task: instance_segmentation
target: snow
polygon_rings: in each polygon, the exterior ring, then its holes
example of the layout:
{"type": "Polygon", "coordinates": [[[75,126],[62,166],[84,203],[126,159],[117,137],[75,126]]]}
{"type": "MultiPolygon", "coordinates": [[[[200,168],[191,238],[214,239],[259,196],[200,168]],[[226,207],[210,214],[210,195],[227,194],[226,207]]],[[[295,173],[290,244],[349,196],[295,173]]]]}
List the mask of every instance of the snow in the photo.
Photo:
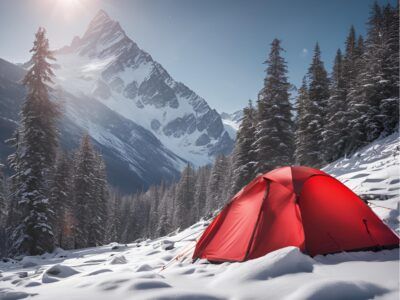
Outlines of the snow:
{"type": "MultiPolygon", "coordinates": [[[[190,90],[185,90],[180,83],[173,80],[160,64],[152,60],[150,55],[138,48],[136,44],[127,37],[118,23],[110,19],[105,12],[100,12],[93,20],[84,36],[78,40],[78,47],[66,47],[56,52],[55,85],[77,97],[89,97],[97,100],[118,114],[152,132],[166,148],[178,156],[198,166],[209,164],[213,159],[209,153],[211,148],[217,144],[224,133],[216,137],[210,134],[210,142],[205,145],[196,145],[197,139],[203,134],[207,134],[207,127],[200,131],[197,127],[194,132],[190,132],[185,128],[179,128],[171,135],[167,135],[162,129],[172,122],[190,116],[197,121],[210,109],[204,99],[200,97],[190,90]],[[152,76],[173,89],[172,92],[177,99],[177,106],[170,107],[169,102],[159,106],[145,102],[148,97],[156,95],[161,91],[154,87],[154,83],[150,83],[149,91],[144,95],[140,93],[129,95],[123,91],[128,85],[134,85],[138,88],[152,76]],[[152,126],[156,120],[160,124],[159,129],[152,126]],[[117,82],[118,87],[113,89],[112,81],[117,82]],[[133,54],[127,50],[134,48],[133,54]]],[[[234,129],[226,129],[230,136],[234,137],[234,129]]],[[[118,152],[118,145],[114,145],[118,152]]],[[[184,165],[178,165],[179,169],[184,165]]]]}
{"type": "MultiPolygon", "coordinates": [[[[168,236],[153,240],[147,240],[124,245],[114,243],[100,247],[66,251],[59,249],[53,253],[35,257],[25,257],[20,261],[13,260],[0,262],[0,299],[22,299],[30,296],[34,299],[140,299],[305,299],[399,299],[399,249],[387,250],[376,252],[352,252],[312,257],[307,256],[294,247],[283,248],[259,258],[242,263],[211,264],[203,260],[192,263],[191,258],[196,239],[209,224],[203,220],[182,231],[173,233],[168,236]]],[[[371,206],[377,215],[393,229],[398,231],[399,205],[400,198],[395,189],[399,187],[398,169],[399,165],[397,147],[399,143],[398,135],[393,135],[366,147],[353,157],[339,160],[327,166],[325,170],[358,192],[366,194],[385,195],[385,200],[373,200],[371,206]]]]}
{"type": "Polygon", "coordinates": [[[236,134],[239,129],[242,119],[243,115],[243,111],[239,110],[231,114],[225,113],[226,112],[221,113],[221,116],[224,127],[232,139],[236,139],[236,134]]]}

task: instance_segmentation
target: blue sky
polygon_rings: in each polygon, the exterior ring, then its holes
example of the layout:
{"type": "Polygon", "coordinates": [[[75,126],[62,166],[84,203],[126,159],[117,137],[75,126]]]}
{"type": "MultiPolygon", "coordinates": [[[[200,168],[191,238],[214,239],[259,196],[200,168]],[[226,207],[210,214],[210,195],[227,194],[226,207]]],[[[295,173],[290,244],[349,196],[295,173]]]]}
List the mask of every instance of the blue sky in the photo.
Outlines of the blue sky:
{"type": "MultiPolygon", "coordinates": [[[[342,47],[350,26],[354,25],[358,33],[365,34],[365,24],[373,0],[246,0],[90,0],[0,0],[0,57],[13,62],[20,62],[28,59],[34,33],[39,25],[47,28],[51,47],[58,48],[70,43],[74,35],[82,35],[88,23],[100,8],[106,10],[112,18],[118,20],[129,36],[143,49],[150,53],[155,60],[159,61],[176,80],[181,81],[207,100],[211,106],[220,111],[232,112],[245,106],[249,98],[254,99],[262,86],[265,75],[263,62],[267,57],[271,41],[276,37],[282,39],[282,45],[286,51],[284,55],[288,63],[290,82],[298,86],[306,72],[312,56],[312,50],[316,42],[319,42],[326,67],[330,69],[337,48],[342,47]]],[[[384,4],[389,1],[395,5],[395,0],[381,0],[377,2],[384,4]]]]}

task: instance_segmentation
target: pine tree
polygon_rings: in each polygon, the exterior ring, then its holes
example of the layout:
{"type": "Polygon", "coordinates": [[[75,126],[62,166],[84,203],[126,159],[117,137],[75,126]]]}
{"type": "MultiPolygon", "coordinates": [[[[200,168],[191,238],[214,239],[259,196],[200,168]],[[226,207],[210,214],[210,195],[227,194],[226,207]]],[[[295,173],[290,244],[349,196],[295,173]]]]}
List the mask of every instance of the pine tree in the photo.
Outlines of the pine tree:
{"type": "Polygon", "coordinates": [[[388,3],[383,10],[383,29],[382,29],[384,41],[383,58],[382,64],[383,80],[382,88],[383,90],[383,96],[379,105],[381,121],[383,129],[383,135],[385,136],[394,132],[398,128],[399,120],[399,59],[399,8],[394,8],[388,3]]]}
{"type": "Polygon", "coordinates": [[[190,216],[193,215],[194,201],[193,203],[194,195],[194,187],[195,183],[194,178],[194,171],[192,167],[188,164],[182,173],[181,178],[178,184],[176,194],[175,217],[175,225],[181,229],[185,228],[191,224],[190,216]]]}
{"type": "Polygon", "coordinates": [[[162,195],[164,191],[164,183],[160,183],[162,184],[158,186],[151,186],[147,192],[150,203],[150,216],[148,226],[149,231],[148,232],[148,236],[153,237],[155,237],[158,224],[158,221],[160,217],[159,212],[159,207],[162,195]]]}
{"type": "MultiPolygon", "coordinates": [[[[349,108],[349,122],[350,132],[349,141],[346,152],[351,153],[382,135],[385,134],[385,128],[396,127],[398,122],[398,116],[397,111],[398,107],[398,88],[395,87],[398,81],[398,50],[399,45],[390,47],[390,40],[387,28],[392,27],[389,25],[385,27],[386,17],[380,6],[375,2],[372,8],[368,22],[368,27],[367,38],[364,47],[364,51],[358,65],[359,73],[355,85],[350,91],[348,96],[349,108]],[[390,54],[397,57],[388,63],[390,54]],[[397,49],[395,53],[389,49],[397,49]],[[389,79],[391,76],[393,81],[389,79]],[[392,109],[396,111],[394,114],[392,109]]],[[[399,22],[393,18],[388,24],[399,22]]],[[[398,24],[394,31],[398,31],[398,24]]],[[[396,35],[398,44],[398,33],[396,35]]],[[[391,132],[390,128],[386,134],[391,132]]]]}
{"type": "Polygon", "coordinates": [[[228,163],[226,156],[221,154],[216,158],[210,174],[209,179],[207,191],[207,196],[206,209],[205,207],[206,214],[211,214],[217,209],[222,207],[225,203],[225,199],[223,198],[223,194],[225,186],[225,180],[228,163]]]}
{"type": "Polygon", "coordinates": [[[93,150],[94,157],[93,176],[93,188],[92,186],[93,194],[88,198],[89,202],[90,221],[89,222],[90,226],[89,235],[88,246],[98,246],[104,244],[106,235],[107,213],[109,193],[108,191],[106,175],[106,169],[104,161],[101,155],[93,150]]]}
{"type": "Polygon", "coordinates": [[[235,148],[233,152],[233,175],[231,180],[232,184],[232,194],[236,194],[239,190],[251,181],[255,176],[255,169],[256,159],[255,151],[252,149],[255,142],[256,122],[256,112],[250,99],[247,107],[243,109],[243,117],[236,137],[235,148]]]}
{"type": "Polygon", "coordinates": [[[194,204],[194,221],[198,220],[205,215],[205,210],[207,198],[207,187],[211,170],[212,169],[208,166],[203,166],[205,167],[200,167],[198,170],[198,174],[195,187],[194,204]]]}
{"type": "Polygon", "coordinates": [[[15,172],[13,180],[15,193],[13,198],[16,202],[15,207],[20,217],[12,231],[11,240],[10,255],[18,255],[29,254],[34,255],[52,251],[54,247],[54,239],[50,220],[49,193],[49,179],[56,156],[57,138],[57,132],[55,124],[58,113],[56,105],[50,101],[48,84],[52,82],[53,71],[48,60],[54,60],[43,28],[39,28],[36,34],[33,48],[31,50],[32,54],[32,66],[26,74],[23,83],[28,87],[28,93],[21,112],[21,119],[17,134],[16,145],[16,151],[10,158],[10,163],[15,172]]]}
{"type": "Polygon", "coordinates": [[[329,82],[326,70],[322,61],[320,49],[317,42],[314,52],[313,59],[307,74],[308,85],[307,90],[307,96],[299,94],[303,103],[299,102],[299,106],[302,106],[298,113],[299,113],[299,123],[297,137],[297,144],[301,143],[302,150],[297,150],[297,158],[299,163],[310,166],[321,166],[324,162],[324,154],[325,152],[323,138],[323,134],[325,126],[325,121],[327,110],[327,104],[329,97],[329,82]]]}
{"type": "Polygon", "coordinates": [[[122,201],[121,197],[118,192],[114,190],[110,190],[110,194],[108,204],[108,209],[106,230],[105,243],[115,242],[120,240],[119,234],[121,231],[122,216],[120,206],[122,201]]]}
{"type": "Polygon", "coordinates": [[[72,172],[71,168],[72,162],[67,153],[61,152],[56,163],[50,199],[51,206],[53,210],[52,221],[56,246],[62,247],[63,249],[71,248],[73,220],[73,208],[72,183],[72,172]]]}
{"type": "Polygon", "coordinates": [[[4,165],[0,164],[0,228],[4,228],[6,225],[7,213],[8,209],[7,192],[6,182],[6,178],[3,172],[4,165]]]}
{"type": "Polygon", "coordinates": [[[309,104],[308,88],[307,84],[306,77],[304,77],[300,88],[298,92],[298,96],[296,100],[296,110],[297,108],[296,124],[297,126],[295,134],[295,160],[297,164],[302,165],[308,165],[312,163],[313,156],[308,150],[314,148],[313,141],[307,138],[308,132],[308,127],[312,120],[312,115],[308,114],[307,111],[309,104]]]}
{"type": "Polygon", "coordinates": [[[331,95],[327,104],[326,123],[324,131],[322,132],[324,145],[324,161],[331,162],[345,154],[345,148],[347,140],[348,124],[347,119],[346,87],[343,72],[343,59],[340,48],[338,50],[335,58],[331,80],[331,95]]]}
{"type": "Polygon", "coordinates": [[[75,155],[75,161],[74,165],[75,171],[73,177],[75,215],[76,221],[74,228],[75,244],[75,248],[81,248],[86,247],[96,238],[88,237],[91,233],[92,214],[91,210],[92,206],[95,201],[95,183],[96,181],[94,171],[96,162],[93,148],[90,142],[89,136],[85,135],[82,139],[80,147],[78,151],[75,155]]]}
{"type": "Polygon", "coordinates": [[[293,132],[292,109],[289,99],[289,91],[290,85],[287,78],[287,65],[281,54],[283,50],[278,39],[274,39],[271,45],[271,49],[268,60],[265,62],[268,66],[266,71],[267,75],[264,81],[264,87],[260,93],[258,101],[256,138],[255,145],[255,150],[257,157],[257,162],[256,169],[259,174],[273,169],[277,167],[291,164],[293,160],[294,142],[293,132]]]}
{"type": "MultiPolygon", "coordinates": [[[[342,71],[341,71],[344,82],[343,82],[346,93],[350,86],[354,85],[354,83],[357,78],[358,72],[356,64],[360,55],[359,50],[360,44],[357,45],[356,36],[355,30],[353,26],[351,26],[350,31],[345,43],[346,47],[344,56],[342,60],[343,60],[341,64],[342,71]]],[[[360,43],[360,40],[357,42],[360,43]]]]}
{"type": "Polygon", "coordinates": [[[7,237],[6,232],[7,220],[8,204],[8,200],[7,181],[5,176],[3,173],[3,169],[4,165],[0,164],[0,256],[6,255],[7,237]]]}

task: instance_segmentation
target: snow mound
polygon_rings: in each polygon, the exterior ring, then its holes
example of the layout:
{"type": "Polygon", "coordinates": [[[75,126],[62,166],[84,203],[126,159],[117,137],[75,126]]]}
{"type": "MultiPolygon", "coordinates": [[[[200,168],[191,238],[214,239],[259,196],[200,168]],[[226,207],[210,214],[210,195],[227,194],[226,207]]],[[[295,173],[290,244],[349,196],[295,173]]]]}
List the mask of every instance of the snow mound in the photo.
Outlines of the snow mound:
{"type": "Polygon", "coordinates": [[[156,280],[151,280],[141,279],[143,280],[139,280],[133,283],[130,287],[131,290],[141,290],[154,289],[164,288],[168,288],[172,287],[168,284],[162,281],[156,280]]]}
{"type": "Polygon", "coordinates": [[[112,258],[109,263],[112,265],[117,264],[125,264],[127,263],[127,259],[123,255],[120,255],[116,256],[112,257],[112,258]]]}
{"type": "Polygon", "coordinates": [[[69,266],[58,264],[56,264],[45,271],[42,276],[42,283],[51,283],[59,281],[59,279],[61,279],[69,277],[79,273],[78,271],[73,268],[69,266]]]}
{"type": "Polygon", "coordinates": [[[234,263],[229,266],[226,271],[219,275],[219,277],[212,283],[215,287],[220,284],[228,284],[234,282],[256,281],[265,280],[285,275],[306,272],[312,272],[314,260],[308,256],[300,252],[299,248],[291,247],[287,247],[270,253],[262,257],[251,260],[245,263],[234,263]]]}
{"type": "Polygon", "coordinates": [[[5,300],[14,300],[23,299],[31,296],[35,296],[37,294],[31,294],[23,292],[18,292],[3,290],[2,292],[0,289],[0,299],[5,300]]]}
{"type": "Polygon", "coordinates": [[[347,299],[358,300],[364,300],[371,299],[377,296],[387,293],[387,289],[371,283],[360,281],[354,282],[350,282],[339,280],[321,280],[319,281],[310,283],[300,288],[286,298],[288,300],[297,300],[301,299],[314,300],[318,300],[322,299],[327,300],[347,299]]]}
{"type": "Polygon", "coordinates": [[[221,300],[225,298],[209,295],[211,294],[193,292],[177,291],[161,291],[163,292],[155,293],[149,297],[145,297],[141,299],[155,300],[153,299],[162,300],[221,300]]]}

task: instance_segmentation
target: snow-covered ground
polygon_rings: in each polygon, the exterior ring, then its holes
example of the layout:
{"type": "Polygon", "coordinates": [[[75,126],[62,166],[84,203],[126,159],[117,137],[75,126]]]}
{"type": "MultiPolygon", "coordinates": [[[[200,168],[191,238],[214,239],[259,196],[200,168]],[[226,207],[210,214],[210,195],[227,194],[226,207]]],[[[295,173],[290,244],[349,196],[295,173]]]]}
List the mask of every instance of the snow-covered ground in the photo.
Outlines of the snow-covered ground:
{"type": "MultiPolygon", "coordinates": [[[[242,263],[210,264],[202,260],[192,264],[190,258],[197,238],[207,225],[207,221],[202,221],[181,232],[172,234],[167,237],[124,245],[112,244],[101,247],[70,251],[59,250],[55,253],[36,257],[26,257],[21,261],[0,262],[0,299],[20,299],[30,297],[34,299],[169,299],[349,299],[399,299],[399,249],[376,252],[350,252],[311,258],[293,247],[284,248],[257,259],[242,263]],[[171,260],[181,253],[177,260],[171,260]]],[[[326,167],[325,171],[335,176],[358,193],[379,195],[383,200],[371,200],[371,207],[388,225],[398,232],[399,212],[399,164],[398,155],[399,139],[397,135],[392,135],[365,148],[352,158],[340,160],[326,167]]]]}

